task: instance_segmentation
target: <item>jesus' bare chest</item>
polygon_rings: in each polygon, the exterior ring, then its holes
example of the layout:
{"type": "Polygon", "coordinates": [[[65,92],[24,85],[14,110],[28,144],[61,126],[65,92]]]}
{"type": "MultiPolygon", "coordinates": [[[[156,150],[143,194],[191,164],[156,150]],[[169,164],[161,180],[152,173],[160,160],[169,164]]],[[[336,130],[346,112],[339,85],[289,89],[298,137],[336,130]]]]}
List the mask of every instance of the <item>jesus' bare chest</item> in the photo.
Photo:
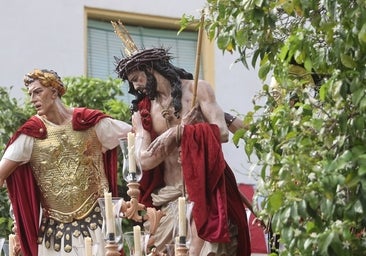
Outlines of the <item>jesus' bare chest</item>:
{"type": "Polygon", "coordinates": [[[171,127],[173,127],[179,124],[181,119],[178,119],[174,114],[174,108],[171,106],[167,108],[165,108],[161,106],[154,101],[152,101],[151,109],[152,123],[154,131],[159,135],[161,134],[171,127]]]}
{"type": "Polygon", "coordinates": [[[181,121],[182,115],[184,115],[187,111],[187,107],[183,103],[182,109],[179,113],[179,118],[177,118],[174,114],[174,107],[171,105],[167,106],[163,106],[163,105],[158,103],[158,102],[154,100],[152,101],[151,102],[151,109],[150,111],[152,119],[152,123],[154,131],[159,135],[166,131],[168,129],[177,125],[182,122],[181,121]]]}

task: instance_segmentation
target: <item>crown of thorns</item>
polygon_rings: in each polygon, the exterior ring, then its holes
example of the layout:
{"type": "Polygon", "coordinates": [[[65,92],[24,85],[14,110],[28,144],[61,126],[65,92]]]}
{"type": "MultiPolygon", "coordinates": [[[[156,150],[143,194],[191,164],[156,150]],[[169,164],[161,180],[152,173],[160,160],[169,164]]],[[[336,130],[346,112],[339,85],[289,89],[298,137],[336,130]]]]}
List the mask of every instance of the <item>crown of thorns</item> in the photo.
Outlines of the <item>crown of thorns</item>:
{"type": "Polygon", "coordinates": [[[121,21],[115,22],[111,21],[115,32],[122,41],[125,47],[124,52],[124,56],[120,58],[115,57],[116,63],[116,71],[121,79],[126,80],[129,73],[135,70],[139,67],[143,65],[147,65],[153,61],[157,61],[158,60],[164,62],[169,62],[171,56],[168,50],[163,48],[139,49],[135,44],[133,40],[125,27],[121,21]]]}
{"type": "Polygon", "coordinates": [[[118,59],[116,58],[117,63],[116,70],[120,78],[124,80],[126,80],[129,73],[135,70],[138,70],[139,67],[144,65],[148,65],[153,61],[164,61],[168,62],[171,58],[170,54],[169,54],[168,50],[161,48],[154,48],[150,49],[145,49],[141,50],[130,56],[123,59],[118,59]]]}

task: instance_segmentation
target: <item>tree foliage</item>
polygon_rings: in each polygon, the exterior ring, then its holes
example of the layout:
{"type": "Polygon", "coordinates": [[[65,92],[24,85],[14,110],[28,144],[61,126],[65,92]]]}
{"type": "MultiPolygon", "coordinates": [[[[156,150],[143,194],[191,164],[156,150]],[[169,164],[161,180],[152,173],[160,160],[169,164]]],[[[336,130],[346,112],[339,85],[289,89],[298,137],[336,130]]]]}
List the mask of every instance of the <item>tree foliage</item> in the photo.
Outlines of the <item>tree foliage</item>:
{"type": "Polygon", "coordinates": [[[121,87],[122,80],[109,78],[105,80],[96,78],[78,77],[67,77],[62,80],[67,88],[67,93],[62,97],[66,105],[76,107],[86,107],[101,110],[114,118],[128,122],[130,117],[130,112],[128,106],[122,100],[123,93],[121,87]]]}
{"type": "MultiPolygon", "coordinates": [[[[27,120],[30,113],[28,107],[21,105],[17,99],[10,97],[9,93],[12,88],[0,87],[0,149],[2,153],[10,137],[17,127],[27,120]]],[[[0,237],[4,237],[7,238],[12,231],[13,220],[10,216],[10,203],[7,194],[6,188],[2,187],[4,188],[0,188],[0,237]]]]}
{"type": "MultiPolygon", "coordinates": [[[[258,68],[258,75],[264,82],[258,97],[263,100],[254,99],[253,111],[245,114],[244,122],[250,128],[240,132],[240,138],[245,139],[245,153],[254,160],[262,169],[256,195],[265,198],[258,212],[261,217],[271,222],[273,231],[279,234],[283,248],[279,253],[283,255],[363,255],[366,250],[365,218],[366,202],[366,78],[366,2],[362,0],[243,0],[207,0],[205,26],[207,34],[223,52],[238,51],[240,55],[239,61],[249,68],[247,61],[251,60],[251,65],[258,68]],[[274,88],[265,83],[270,74],[276,78],[278,85],[274,88]],[[305,73],[293,72],[293,66],[302,68],[305,73]]],[[[188,21],[188,17],[182,17],[182,25],[188,21]]]]}

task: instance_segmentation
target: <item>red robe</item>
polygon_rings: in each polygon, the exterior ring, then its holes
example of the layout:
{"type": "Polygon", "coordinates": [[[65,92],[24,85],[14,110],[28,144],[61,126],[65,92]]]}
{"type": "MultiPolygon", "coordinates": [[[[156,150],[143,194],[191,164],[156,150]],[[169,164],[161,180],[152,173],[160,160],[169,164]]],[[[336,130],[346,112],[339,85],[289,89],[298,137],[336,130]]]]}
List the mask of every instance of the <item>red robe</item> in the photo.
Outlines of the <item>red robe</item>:
{"type": "Polygon", "coordinates": [[[181,159],[185,183],[190,200],[194,202],[193,210],[192,214],[196,225],[199,237],[206,241],[220,243],[230,242],[228,223],[229,220],[238,227],[238,243],[237,256],[251,256],[251,251],[249,229],[247,221],[246,212],[242,202],[235,177],[232,171],[224,159],[223,153],[221,148],[220,133],[218,126],[206,123],[200,123],[193,125],[185,125],[181,143],[181,159]]]}
{"type": "MultiPolygon", "coordinates": [[[[211,125],[207,123],[201,123],[194,125],[185,125],[181,143],[181,159],[185,183],[190,200],[194,202],[193,211],[193,217],[196,224],[199,237],[210,242],[217,242],[221,243],[230,242],[228,226],[228,219],[237,225],[239,234],[237,256],[251,256],[250,240],[245,208],[242,203],[234,174],[224,159],[221,146],[219,128],[215,125],[211,125]]],[[[140,183],[141,192],[140,197],[140,202],[151,207],[152,205],[151,193],[156,189],[164,186],[163,175],[163,169],[161,165],[152,170],[144,171],[142,179],[140,183]]],[[[144,129],[151,133],[152,140],[157,136],[152,128],[150,112],[151,103],[146,96],[139,104],[139,109],[144,129]]]]}
{"type": "MultiPolygon", "coordinates": [[[[23,255],[32,256],[38,255],[38,248],[37,239],[39,224],[40,207],[39,192],[29,164],[25,164],[18,167],[6,180],[6,182],[17,225],[17,235],[19,238],[23,255]]],[[[109,117],[98,110],[94,110],[83,108],[74,108],[73,117],[72,121],[73,129],[78,131],[85,130],[93,126],[103,118],[109,117]]],[[[33,116],[24,124],[18,129],[11,139],[8,144],[9,145],[22,133],[38,139],[47,139],[47,131],[43,122],[38,118],[33,116]]],[[[104,157],[104,165],[110,188],[113,195],[117,196],[117,158],[116,149],[105,152],[104,157]]]]}

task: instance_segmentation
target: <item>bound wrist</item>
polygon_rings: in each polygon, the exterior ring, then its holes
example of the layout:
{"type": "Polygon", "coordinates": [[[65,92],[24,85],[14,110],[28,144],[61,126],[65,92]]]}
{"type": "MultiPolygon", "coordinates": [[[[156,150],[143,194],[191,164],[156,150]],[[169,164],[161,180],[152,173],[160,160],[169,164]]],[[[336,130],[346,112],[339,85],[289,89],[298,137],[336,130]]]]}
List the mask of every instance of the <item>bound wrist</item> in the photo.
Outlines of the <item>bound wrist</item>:
{"type": "Polygon", "coordinates": [[[229,127],[233,122],[236,118],[236,116],[233,116],[225,112],[224,114],[226,125],[227,123],[227,127],[229,127]]]}
{"type": "Polygon", "coordinates": [[[179,147],[181,143],[181,138],[183,130],[183,126],[182,124],[178,124],[176,127],[176,143],[177,147],[179,147]]]}

